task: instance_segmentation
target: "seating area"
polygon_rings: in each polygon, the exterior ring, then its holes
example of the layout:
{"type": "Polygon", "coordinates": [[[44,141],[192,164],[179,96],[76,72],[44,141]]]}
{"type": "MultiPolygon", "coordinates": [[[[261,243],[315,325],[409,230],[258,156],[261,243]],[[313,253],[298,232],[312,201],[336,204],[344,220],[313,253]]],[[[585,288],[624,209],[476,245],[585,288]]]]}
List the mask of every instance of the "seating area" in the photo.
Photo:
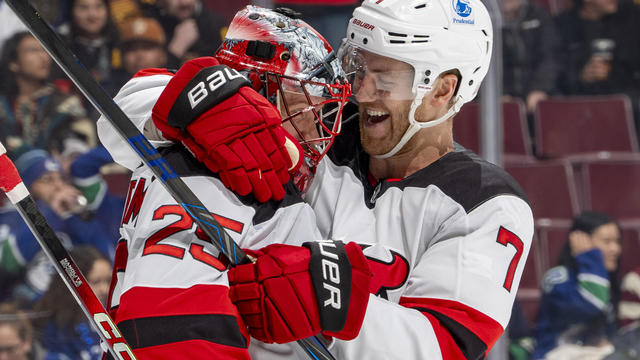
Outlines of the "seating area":
{"type": "Polygon", "coordinates": [[[551,98],[539,103],[534,114],[536,154],[538,158],[555,158],[600,151],[625,152],[638,152],[638,146],[630,99],[624,95],[612,96],[551,98]]]}
{"type": "MultiPolygon", "coordinates": [[[[526,111],[524,103],[520,100],[515,100],[502,103],[504,128],[503,126],[503,146],[505,154],[521,155],[529,157],[533,156],[531,137],[527,126],[526,111]]],[[[480,153],[480,105],[476,102],[465,104],[457,115],[453,124],[454,140],[477,153],[480,153]]]]}
{"type": "MultiPolygon", "coordinates": [[[[572,218],[583,210],[594,210],[607,213],[618,220],[623,230],[620,274],[623,274],[640,265],[637,256],[640,250],[640,154],[632,112],[631,101],[624,95],[588,97],[559,97],[546,99],[539,103],[531,119],[535,134],[535,142],[529,132],[526,112],[521,102],[503,102],[504,158],[504,167],[519,183],[529,198],[535,219],[535,233],[532,247],[521,281],[521,285],[517,296],[529,321],[535,321],[540,295],[540,283],[545,272],[555,265],[565,243],[572,218]]],[[[454,121],[454,139],[460,144],[477,152],[480,150],[480,108],[478,103],[465,105],[454,121]]]]}

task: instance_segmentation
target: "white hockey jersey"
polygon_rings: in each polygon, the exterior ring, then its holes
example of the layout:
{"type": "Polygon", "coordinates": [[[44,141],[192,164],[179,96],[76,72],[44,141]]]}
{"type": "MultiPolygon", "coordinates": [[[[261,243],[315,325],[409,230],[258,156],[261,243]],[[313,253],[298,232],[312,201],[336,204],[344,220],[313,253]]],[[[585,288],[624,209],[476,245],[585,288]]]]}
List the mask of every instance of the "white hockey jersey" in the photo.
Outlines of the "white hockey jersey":
{"type": "Polygon", "coordinates": [[[502,169],[484,161],[468,150],[459,147],[425,168],[403,179],[389,179],[374,183],[368,175],[368,157],[360,145],[356,121],[346,125],[329,153],[319,166],[313,183],[306,194],[305,200],[312,205],[322,237],[357,242],[366,247],[364,251],[373,267],[374,278],[370,300],[362,329],[358,337],[351,341],[336,340],[331,349],[338,359],[481,359],[495,343],[506,327],[533,236],[533,216],[525,196],[517,183],[502,169]]]}
{"type": "MultiPolygon", "coordinates": [[[[193,221],[164,188],[162,184],[117,135],[106,119],[99,119],[98,126],[100,139],[117,162],[133,170],[120,231],[121,239],[117,246],[109,308],[117,324],[139,359],[248,359],[248,334],[234,306],[229,300],[225,261],[220,253],[197,229],[193,221]]],[[[184,181],[240,247],[258,249],[273,243],[285,243],[299,245],[303,242],[320,239],[311,207],[303,202],[294,184],[287,185],[287,194],[281,202],[258,203],[252,196],[237,196],[226,188],[218,178],[199,162],[180,144],[156,142],[159,151],[170,166],[184,181]]],[[[150,118],[153,105],[171,76],[168,72],[144,72],[127,83],[116,97],[116,101],[142,131],[145,121],[150,118]]],[[[302,351],[288,346],[283,351],[304,356],[302,351]]],[[[251,340],[252,348],[259,342],[251,340]]]]}

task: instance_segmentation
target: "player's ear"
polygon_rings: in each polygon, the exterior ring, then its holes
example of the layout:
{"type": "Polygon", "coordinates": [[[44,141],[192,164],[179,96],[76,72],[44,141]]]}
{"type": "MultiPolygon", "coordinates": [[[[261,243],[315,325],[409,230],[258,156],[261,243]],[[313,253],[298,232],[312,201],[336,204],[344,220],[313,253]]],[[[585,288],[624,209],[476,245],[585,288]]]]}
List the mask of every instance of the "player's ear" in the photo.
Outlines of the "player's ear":
{"type": "Polygon", "coordinates": [[[436,105],[448,104],[454,95],[458,82],[458,78],[455,74],[447,73],[438,78],[433,91],[434,95],[433,99],[436,103],[436,105]]]}

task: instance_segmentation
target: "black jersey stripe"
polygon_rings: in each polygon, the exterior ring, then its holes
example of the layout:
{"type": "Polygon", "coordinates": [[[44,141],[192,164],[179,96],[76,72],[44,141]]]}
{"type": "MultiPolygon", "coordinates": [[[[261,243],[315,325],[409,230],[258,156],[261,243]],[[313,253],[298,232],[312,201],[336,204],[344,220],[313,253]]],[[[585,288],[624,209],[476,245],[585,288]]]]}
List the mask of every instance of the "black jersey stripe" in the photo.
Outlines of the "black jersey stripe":
{"type": "Polygon", "coordinates": [[[143,348],[192,340],[203,340],[217,344],[240,348],[246,348],[246,341],[238,326],[237,318],[231,315],[215,314],[207,314],[205,315],[189,315],[167,316],[132,319],[120,322],[118,326],[123,336],[133,349],[143,348]]]}

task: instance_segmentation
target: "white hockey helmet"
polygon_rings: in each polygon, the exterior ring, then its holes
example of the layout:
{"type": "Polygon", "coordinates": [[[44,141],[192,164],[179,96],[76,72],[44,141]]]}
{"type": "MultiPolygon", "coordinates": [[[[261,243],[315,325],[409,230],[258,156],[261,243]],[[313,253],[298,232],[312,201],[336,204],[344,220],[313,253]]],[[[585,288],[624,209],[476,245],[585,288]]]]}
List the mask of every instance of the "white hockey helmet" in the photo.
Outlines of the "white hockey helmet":
{"type": "MultiPolygon", "coordinates": [[[[361,50],[405,62],[413,67],[413,81],[409,95],[413,100],[409,114],[410,125],[400,141],[392,150],[385,154],[376,156],[380,158],[390,157],[402,148],[419,129],[438,125],[459,111],[463,104],[472,100],[476,95],[489,67],[492,50],[493,33],[491,20],[487,10],[480,0],[364,0],[361,6],[356,8],[348,25],[346,37],[338,53],[345,71],[349,76],[359,71],[366,71],[366,64],[358,57],[361,50]],[[425,94],[432,90],[432,86],[441,73],[456,69],[460,75],[457,92],[453,100],[453,105],[443,117],[429,122],[416,122],[414,115],[425,94]]],[[[357,81],[354,81],[353,94],[358,92],[357,81]]]]}

